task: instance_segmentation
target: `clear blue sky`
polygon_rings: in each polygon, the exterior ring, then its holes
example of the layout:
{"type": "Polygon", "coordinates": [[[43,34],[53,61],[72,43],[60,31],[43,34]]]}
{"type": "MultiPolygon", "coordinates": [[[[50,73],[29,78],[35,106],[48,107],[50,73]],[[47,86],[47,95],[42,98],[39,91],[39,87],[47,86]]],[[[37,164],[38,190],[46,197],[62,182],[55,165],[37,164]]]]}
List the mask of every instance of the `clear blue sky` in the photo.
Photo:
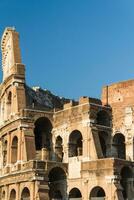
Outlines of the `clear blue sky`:
{"type": "Polygon", "coordinates": [[[6,26],[15,26],[17,31],[20,33],[21,47],[23,62],[26,66],[26,77],[27,83],[31,86],[40,86],[48,89],[60,96],[64,96],[72,98],[78,98],[81,96],[85,96],[100,97],[102,86],[115,82],[134,78],[134,0],[0,0],[0,36],[6,26]]]}

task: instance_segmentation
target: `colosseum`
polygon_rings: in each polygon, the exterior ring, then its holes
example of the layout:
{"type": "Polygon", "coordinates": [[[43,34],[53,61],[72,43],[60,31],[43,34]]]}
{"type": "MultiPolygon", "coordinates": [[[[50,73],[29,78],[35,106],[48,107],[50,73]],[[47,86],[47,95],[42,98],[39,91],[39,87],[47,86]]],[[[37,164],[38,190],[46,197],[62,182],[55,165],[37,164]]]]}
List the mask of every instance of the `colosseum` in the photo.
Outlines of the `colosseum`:
{"type": "Polygon", "coordinates": [[[30,88],[25,81],[25,67],[21,59],[21,54],[19,44],[19,35],[14,28],[6,28],[2,36],[1,42],[2,62],[3,78],[0,87],[0,199],[3,200],[96,200],[134,200],[134,105],[134,80],[130,80],[103,87],[102,92],[101,99],[86,97],[82,97],[77,101],[59,97],[53,94],[49,90],[44,90],[39,87],[30,88]]]}

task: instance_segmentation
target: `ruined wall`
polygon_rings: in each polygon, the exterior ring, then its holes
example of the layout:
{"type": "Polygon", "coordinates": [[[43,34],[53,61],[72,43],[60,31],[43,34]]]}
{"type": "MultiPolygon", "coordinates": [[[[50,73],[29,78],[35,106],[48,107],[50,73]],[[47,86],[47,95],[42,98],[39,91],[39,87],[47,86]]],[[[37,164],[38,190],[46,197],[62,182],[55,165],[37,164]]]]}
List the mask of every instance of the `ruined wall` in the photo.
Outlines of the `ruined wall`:
{"type": "Polygon", "coordinates": [[[102,91],[102,101],[103,105],[106,105],[108,100],[108,104],[112,107],[112,113],[113,119],[112,117],[113,128],[119,130],[117,129],[121,129],[124,126],[129,124],[130,126],[132,122],[132,121],[129,116],[129,120],[126,122],[125,118],[127,114],[132,114],[132,118],[133,116],[134,98],[134,80],[130,80],[130,81],[119,82],[119,83],[104,87],[102,91]]]}
{"type": "Polygon", "coordinates": [[[133,160],[134,158],[133,151],[133,147],[134,127],[134,80],[128,80],[130,81],[126,81],[113,84],[109,86],[104,87],[102,91],[102,101],[103,105],[108,104],[111,106],[112,110],[112,117],[113,135],[115,135],[116,133],[120,133],[123,134],[125,138],[126,152],[126,157],[129,161],[129,159],[133,160]]]}

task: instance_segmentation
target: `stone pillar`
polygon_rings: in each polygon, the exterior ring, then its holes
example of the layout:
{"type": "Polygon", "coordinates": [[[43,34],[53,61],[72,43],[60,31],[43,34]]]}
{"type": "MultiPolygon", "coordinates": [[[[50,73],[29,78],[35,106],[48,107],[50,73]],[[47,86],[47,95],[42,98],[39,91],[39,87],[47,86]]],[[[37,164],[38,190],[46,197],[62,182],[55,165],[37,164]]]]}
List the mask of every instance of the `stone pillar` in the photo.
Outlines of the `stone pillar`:
{"type": "Polygon", "coordinates": [[[16,185],[16,200],[20,200],[19,195],[19,191],[20,187],[18,183],[16,185]]]}
{"type": "MultiPolygon", "coordinates": [[[[90,127],[90,122],[87,122],[86,125],[85,130],[86,134],[83,134],[84,138],[83,136],[83,157],[85,157],[87,161],[88,159],[89,161],[90,156],[90,152],[91,154],[90,149],[90,145],[91,141],[90,138],[90,134],[89,134],[91,130],[90,127]]],[[[83,131],[84,133],[84,130],[83,131]]]]}
{"type": "Polygon", "coordinates": [[[126,159],[128,160],[132,160],[130,161],[134,160],[134,143],[132,135],[128,134],[127,138],[126,139],[125,146],[126,144],[126,159]]]}
{"type": "Polygon", "coordinates": [[[0,158],[1,162],[0,165],[0,169],[4,168],[3,167],[3,149],[2,145],[3,141],[1,139],[0,142],[0,158]]]}
{"type": "Polygon", "coordinates": [[[18,151],[17,158],[18,162],[21,161],[21,145],[22,137],[22,133],[20,129],[18,131],[18,151]]]}
{"type": "Polygon", "coordinates": [[[35,196],[35,200],[49,200],[49,191],[48,182],[46,181],[42,181],[40,182],[36,181],[35,184],[35,191],[36,189],[35,196]]]}
{"type": "Polygon", "coordinates": [[[9,191],[9,186],[8,185],[4,187],[5,191],[5,200],[8,200],[9,193],[8,195],[9,191]]]}
{"type": "Polygon", "coordinates": [[[63,162],[67,163],[68,161],[68,153],[69,149],[67,145],[66,144],[64,145],[63,143],[63,154],[64,152],[63,158],[63,162]]]}
{"type": "Polygon", "coordinates": [[[41,153],[41,160],[49,160],[50,155],[50,151],[46,148],[42,148],[41,153]]]}
{"type": "Polygon", "coordinates": [[[10,132],[8,132],[7,137],[7,165],[10,164],[11,164],[11,136],[10,132]]]}

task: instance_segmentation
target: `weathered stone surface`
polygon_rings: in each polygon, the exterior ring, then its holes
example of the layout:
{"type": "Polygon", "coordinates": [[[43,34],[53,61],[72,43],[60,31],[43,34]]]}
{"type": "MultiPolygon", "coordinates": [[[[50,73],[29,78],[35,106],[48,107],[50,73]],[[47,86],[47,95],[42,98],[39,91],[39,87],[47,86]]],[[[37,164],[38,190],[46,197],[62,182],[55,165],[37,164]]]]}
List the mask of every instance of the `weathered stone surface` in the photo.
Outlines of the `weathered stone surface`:
{"type": "Polygon", "coordinates": [[[0,199],[5,200],[36,200],[52,200],[56,199],[61,200],[74,199],[93,200],[97,199],[118,200],[134,200],[134,189],[133,185],[134,179],[134,101],[134,80],[117,83],[103,88],[102,95],[102,100],[89,97],[82,97],[77,101],[73,101],[65,98],[61,98],[53,94],[49,90],[44,90],[38,87],[31,88],[26,85],[25,80],[25,67],[22,63],[19,45],[19,39],[18,34],[14,28],[6,28],[2,38],[2,54],[3,80],[0,86],[0,199]]]}

